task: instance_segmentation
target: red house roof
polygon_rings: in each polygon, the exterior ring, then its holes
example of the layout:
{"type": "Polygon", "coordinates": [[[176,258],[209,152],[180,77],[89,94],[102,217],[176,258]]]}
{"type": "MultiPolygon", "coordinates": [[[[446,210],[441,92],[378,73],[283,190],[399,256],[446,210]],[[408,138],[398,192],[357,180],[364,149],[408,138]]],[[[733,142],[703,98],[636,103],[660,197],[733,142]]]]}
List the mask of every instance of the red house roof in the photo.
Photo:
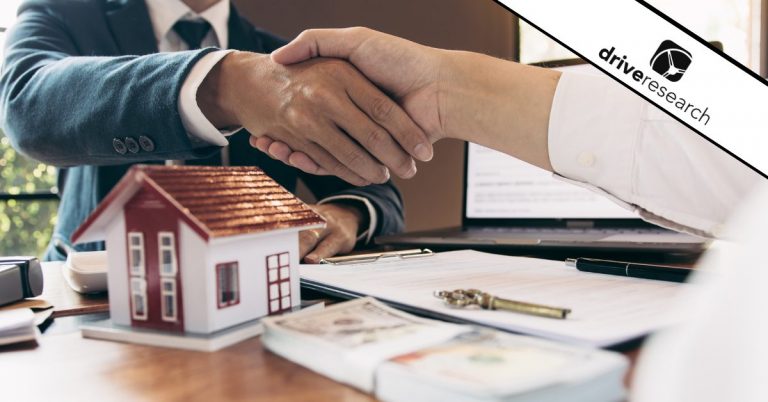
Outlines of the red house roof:
{"type": "Polygon", "coordinates": [[[157,165],[134,165],[79,228],[72,235],[72,242],[93,241],[92,236],[85,235],[104,225],[143,185],[151,186],[178,208],[184,215],[188,223],[205,238],[230,236],[279,229],[321,226],[326,221],[304,203],[256,167],[161,166],[157,165]]]}

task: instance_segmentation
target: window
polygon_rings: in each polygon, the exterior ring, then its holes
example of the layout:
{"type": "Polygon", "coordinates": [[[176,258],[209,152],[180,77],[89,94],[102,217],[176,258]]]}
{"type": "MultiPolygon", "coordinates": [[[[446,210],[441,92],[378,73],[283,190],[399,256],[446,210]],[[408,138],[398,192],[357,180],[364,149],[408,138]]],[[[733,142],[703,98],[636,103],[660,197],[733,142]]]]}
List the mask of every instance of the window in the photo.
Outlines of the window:
{"type": "Polygon", "coordinates": [[[172,232],[158,232],[158,249],[159,259],[160,275],[169,277],[171,276],[175,276],[177,272],[177,264],[174,233],[172,232]]]}
{"type": "Polygon", "coordinates": [[[175,278],[161,278],[161,300],[162,320],[165,321],[173,322],[177,321],[177,307],[176,284],[175,278]]]}
{"type": "Polygon", "coordinates": [[[266,256],[267,270],[267,284],[268,310],[270,314],[287,310],[291,308],[290,262],[290,256],[288,252],[266,256]]]}
{"type": "Polygon", "coordinates": [[[236,262],[220,263],[216,265],[217,285],[217,290],[218,298],[217,303],[219,308],[222,308],[234,305],[239,304],[239,280],[238,263],[236,262]]]}
{"type": "Polygon", "coordinates": [[[143,277],[145,273],[144,246],[143,233],[139,232],[128,232],[128,242],[129,258],[130,276],[136,276],[143,277]]]}
{"type": "MultiPolygon", "coordinates": [[[[56,169],[20,155],[11,147],[9,139],[0,130],[0,194],[0,232],[3,238],[0,242],[0,255],[42,255],[51,237],[58,204],[56,181],[56,169]]],[[[2,58],[3,44],[5,36],[5,29],[13,23],[21,0],[1,0],[0,5],[0,58],[2,58]]]]}
{"type": "Polygon", "coordinates": [[[147,320],[148,315],[147,306],[146,281],[142,278],[131,278],[130,282],[132,317],[135,320],[147,320]]]}

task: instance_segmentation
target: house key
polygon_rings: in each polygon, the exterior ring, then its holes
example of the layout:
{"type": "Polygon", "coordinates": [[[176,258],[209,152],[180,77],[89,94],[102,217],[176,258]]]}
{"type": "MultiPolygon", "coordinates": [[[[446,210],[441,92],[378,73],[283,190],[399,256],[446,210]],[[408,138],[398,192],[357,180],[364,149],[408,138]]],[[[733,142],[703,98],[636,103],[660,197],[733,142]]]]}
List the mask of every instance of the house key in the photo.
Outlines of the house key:
{"type": "Polygon", "coordinates": [[[558,319],[565,319],[571,311],[570,309],[555,307],[500,298],[476,289],[459,289],[451,291],[438,291],[434,292],[434,296],[444,301],[449,307],[462,308],[473,306],[477,306],[483,309],[492,310],[500,310],[520,313],[558,319]]]}

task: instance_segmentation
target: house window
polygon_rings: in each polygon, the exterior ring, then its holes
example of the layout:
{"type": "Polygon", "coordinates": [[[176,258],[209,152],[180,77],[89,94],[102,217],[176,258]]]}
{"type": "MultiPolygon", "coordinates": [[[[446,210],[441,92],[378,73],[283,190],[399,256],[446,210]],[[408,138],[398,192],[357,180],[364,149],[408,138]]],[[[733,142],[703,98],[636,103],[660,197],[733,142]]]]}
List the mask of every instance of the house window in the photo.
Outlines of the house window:
{"type": "Polygon", "coordinates": [[[162,320],[165,321],[173,322],[177,321],[177,306],[176,283],[175,278],[161,278],[161,298],[162,320]]]}
{"type": "Polygon", "coordinates": [[[148,315],[147,306],[146,281],[142,278],[131,278],[130,283],[132,318],[135,320],[147,320],[148,315]]]}
{"type": "Polygon", "coordinates": [[[175,276],[177,272],[177,262],[175,248],[175,240],[173,232],[158,232],[158,251],[160,271],[160,276],[175,276]]]}
{"type": "Polygon", "coordinates": [[[144,276],[145,271],[144,252],[144,244],[143,233],[139,232],[128,232],[128,238],[129,264],[131,276],[144,276]]]}
{"type": "Polygon", "coordinates": [[[216,265],[217,282],[218,306],[220,308],[238,304],[240,300],[239,297],[239,281],[238,262],[220,263],[216,265]]]}
{"type": "Polygon", "coordinates": [[[288,252],[266,256],[267,274],[267,283],[268,309],[270,314],[287,310],[291,308],[290,262],[290,256],[288,252]]]}

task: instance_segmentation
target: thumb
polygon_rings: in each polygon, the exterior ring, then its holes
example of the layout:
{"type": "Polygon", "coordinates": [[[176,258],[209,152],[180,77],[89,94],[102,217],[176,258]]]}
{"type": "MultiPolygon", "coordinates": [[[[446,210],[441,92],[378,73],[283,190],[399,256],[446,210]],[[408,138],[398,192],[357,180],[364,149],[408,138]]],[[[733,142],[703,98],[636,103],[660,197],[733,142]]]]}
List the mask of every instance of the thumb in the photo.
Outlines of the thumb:
{"type": "Polygon", "coordinates": [[[270,57],[275,63],[286,65],[300,62],[317,57],[331,57],[349,60],[353,52],[373,32],[366,28],[355,27],[357,28],[333,29],[312,29],[304,31],[290,43],[273,52],[270,57]]]}

